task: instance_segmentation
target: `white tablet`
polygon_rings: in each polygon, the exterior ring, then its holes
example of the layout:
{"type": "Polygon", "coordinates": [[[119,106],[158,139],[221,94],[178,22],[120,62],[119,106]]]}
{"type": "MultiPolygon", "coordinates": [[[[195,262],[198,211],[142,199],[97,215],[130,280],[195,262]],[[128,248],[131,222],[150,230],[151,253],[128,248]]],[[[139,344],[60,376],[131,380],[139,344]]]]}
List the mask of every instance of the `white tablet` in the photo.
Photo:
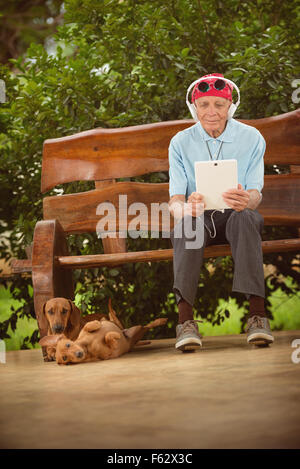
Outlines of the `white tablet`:
{"type": "Polygon", "coordinates": [[[195,171],[196,191],[204,196],[206,205],[205,210],[214,209],[222,210],[223,209],[230,208],[224,201],[221,194],[229,189],[238,187],[237,159],[230,159],[228,160],[201,161],[195,162],[195,171]]]}

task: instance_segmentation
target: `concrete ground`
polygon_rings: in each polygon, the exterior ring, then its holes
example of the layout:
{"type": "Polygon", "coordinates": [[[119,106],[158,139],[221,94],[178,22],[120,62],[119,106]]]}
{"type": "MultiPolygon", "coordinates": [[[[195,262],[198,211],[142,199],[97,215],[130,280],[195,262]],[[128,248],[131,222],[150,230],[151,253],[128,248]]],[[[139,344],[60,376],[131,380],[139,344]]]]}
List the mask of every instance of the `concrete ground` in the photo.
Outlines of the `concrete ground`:
{"type": "Polygon", "coordinates": [[[257,348],[247,345],[245,335],[205,337],[201,351],[185,354],[174,350],[174,339],[158,340],[117,359],[67,366],[58,366],[55,362],[43,363],[41,350],[30,350],[6,352],[6,364],[0,363],[0,448],[138,448],[170,448],[300,448],[300,363],[293,363],[300,360],[300,340],[297,349],[292,347],[293,340],[300,338],[300,331],[275,332],[275,343],[267,348],[257,348]]]}

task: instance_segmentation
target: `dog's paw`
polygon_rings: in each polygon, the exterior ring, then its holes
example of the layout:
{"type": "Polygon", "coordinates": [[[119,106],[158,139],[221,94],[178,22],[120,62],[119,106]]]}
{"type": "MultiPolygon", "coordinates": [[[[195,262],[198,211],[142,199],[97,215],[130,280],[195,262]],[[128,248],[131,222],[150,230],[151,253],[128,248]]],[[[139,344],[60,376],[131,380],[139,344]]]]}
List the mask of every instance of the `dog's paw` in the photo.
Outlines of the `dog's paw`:
{"type": "Polygon", "coordinates": [[[100,321],[96,320],[86,323],[83,329],[84,330],[87,332],[93,332],[99,330],[101,326],[102,325],[100,321]]]}
{"type": "Polygon", "coordinates": [[[47,356],[44,356],[44,362],[48,362],[55,361],[55,358],[47,356]]]}

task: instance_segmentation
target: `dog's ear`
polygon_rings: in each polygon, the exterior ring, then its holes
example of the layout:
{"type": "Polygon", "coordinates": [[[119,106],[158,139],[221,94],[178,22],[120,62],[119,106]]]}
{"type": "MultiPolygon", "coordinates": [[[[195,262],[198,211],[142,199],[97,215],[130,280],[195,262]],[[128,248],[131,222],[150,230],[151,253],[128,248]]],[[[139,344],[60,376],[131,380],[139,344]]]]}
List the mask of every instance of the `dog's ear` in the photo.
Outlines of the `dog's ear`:
{"type": "Polygon", "coordinates": [[[95,321],[91,321],[85,324],[82,330],[86,331],[87,332],[94,332],[100,329],[102,326],[101,322],[97,320],[93,320],[95,321]]]}
{"type": "Polygon", "coordinates": [[[111,298],[109,298],[108,302],[109,316],[109,320],[114,323],[122,330],[124,329],[124,327],[120,320],[119,320],[115,311],[112,307],[111,302],[111,298]]]}
{"type": "Polygon", "coordinates": [[[111,349],[115,349],[118,347],[118,343],[121,337],[120,333],[111,331],[112,332],[107,332],[105,335],[104,340],[107,346],[111,348],[111,349]]]}
{"type": "Polygon", "coordinates": [[[60,339],[66,338],[67,337],[63,334],[58,334],[60,335],[49,335],[45,336],[39,340],[39,344],[42,346],[53,346],[55,347],[60,339]]]}
{"type": "Polygon", "coordinates": [[[73,328],[75,328],[80,322],[81,313],[78,307],[70,300],[68,300],[68,301],[70,305],[71,313],[69,319],[70,322],[73,328]]]}
{"type": "Polygon", "coordinates": [[[125,337],[129,340],[130,348],[131,349],[144,335],[147,330],[147,329],[140,325],[136,326],[134,326],[128,329],[123,330],[123,333],[125,337]]]}
{"type": "Polygon", "coordinates": [[[47,302],[45,302],[42,307],[42,312],[45,316],[46,314],[46,310],[45,309],[47,302]]]}

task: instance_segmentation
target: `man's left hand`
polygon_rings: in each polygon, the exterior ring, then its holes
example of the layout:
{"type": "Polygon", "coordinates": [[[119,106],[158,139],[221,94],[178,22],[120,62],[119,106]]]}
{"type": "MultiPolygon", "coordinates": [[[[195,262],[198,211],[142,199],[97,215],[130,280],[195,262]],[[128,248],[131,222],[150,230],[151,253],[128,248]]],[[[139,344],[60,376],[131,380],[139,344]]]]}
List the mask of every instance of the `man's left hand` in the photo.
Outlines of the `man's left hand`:
{"type": "Polygon", "coordinates": [[[238,188],[236,189],[230,189],[225,192],[222,194],[223,198],[223,199],[227,205],[236,211],[241,211],[247,208],[250,197],[250,193],[243,189],[242,184],[238,184],[238,188]]]}

